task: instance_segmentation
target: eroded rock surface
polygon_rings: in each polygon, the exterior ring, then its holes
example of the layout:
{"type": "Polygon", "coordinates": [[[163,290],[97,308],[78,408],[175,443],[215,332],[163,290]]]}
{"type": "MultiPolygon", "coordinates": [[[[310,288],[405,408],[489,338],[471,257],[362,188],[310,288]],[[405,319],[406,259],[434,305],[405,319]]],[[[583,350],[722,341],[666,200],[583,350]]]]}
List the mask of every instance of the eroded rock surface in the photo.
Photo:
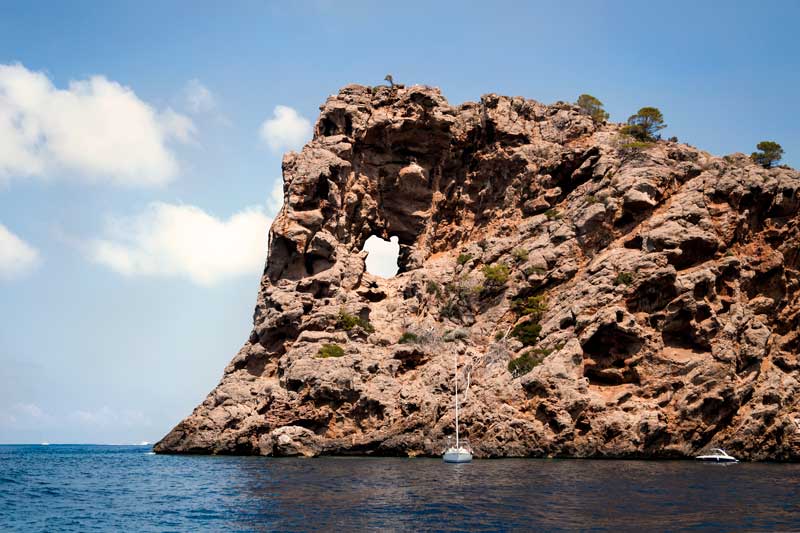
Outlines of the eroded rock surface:
{"type": "Polygon", "coordinates": [[[373,88],[351,85],[322,105],[313,140],[299,153],[288,153],[283,161],[284,204],[270,231],[269,256],[258,296],[252,334],[203,403],[154,447],[157,452],[286,455],[348,454],[437,455],[453,429],[453,362],[457,354],[462,386],[470,380],[460,423],[478,456],[681,457],[715,444],[744,459],[796,460],[800,455],[800,304],[798,294],[800,175],[790,168],[761,169],[740,154],[720,158],[686,145],[662,141],[640,150],[625,145],[615,124],[597,124],[570,104],[546,105],[527,99],[487,95],[480,102],[451,106],[434,87],[373,88]],[[400,273],[390,280],[365,273],[363,244],[370,235],[400,238],[400,273]],[[540,362],[529,371],[509,372],[508,362],[527,353],[540,362]],[[506,264],[508,279],[488,280],[483,267],[506,264]],[[321,358],[318,354],[326,343],[343,347],[344,356],[321,358]],[[521,333],[525,324],[541,326],[536,344],[521,333]],[[340,316],[359,319],[347,326],[340,316]]]}

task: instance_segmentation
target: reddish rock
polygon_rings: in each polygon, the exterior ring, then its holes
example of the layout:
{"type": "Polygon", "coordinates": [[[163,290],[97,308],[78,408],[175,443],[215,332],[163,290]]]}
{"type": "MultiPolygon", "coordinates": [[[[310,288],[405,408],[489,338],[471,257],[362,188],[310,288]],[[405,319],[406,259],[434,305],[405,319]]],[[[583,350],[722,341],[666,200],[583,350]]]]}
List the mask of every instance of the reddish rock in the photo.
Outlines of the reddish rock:
{"type": "Polygon", "coordinates": [[[312,141],[299,153],[287,153],[283,162],[285,203],[270,231],[270,251],[255,310],[253,332],[206,400],[154,447],[157,452],[296,455],[353,454],[436,455],[453,429],[452,360],[458,354],[462,385],[470,378],[460,423],[479,456],[684,457],[714,444],[748,460],[797,460],[800,456],[800,302],[798,298],[800,251],[800,174],[788,168],[761,169],[739,154],[720,158],[686,145],[659,142],[636,153],[621,148],[619,124],[597,124],[570,104],[545,105],[528,99],[488,95],[479,102],[450,106],[437,89],[418,86],[390,89],[350,85],[324,103],[312,141]],[[400,238],[400,273],[388,281],[365,273],[363,244],[370,235],[400,238]],[[535,355],[542,362],[527,373],[512,375],[507,363],[529,350],[515,333],[524,322],[541,324],[535,355]],[[508,266],[508,280],[486,284],[482,267],[502,263],[508,266]],[[337,344],[345,350],[342,357],[318,358],[323,344],[337,344]],[[342,326],[340,309],[362,320],[351,328],[342,326]],[[547,303],[523,317],[529,296],[547,303]],[[396,343],[405,332],[416,334],[409,344],[396,343]]]}

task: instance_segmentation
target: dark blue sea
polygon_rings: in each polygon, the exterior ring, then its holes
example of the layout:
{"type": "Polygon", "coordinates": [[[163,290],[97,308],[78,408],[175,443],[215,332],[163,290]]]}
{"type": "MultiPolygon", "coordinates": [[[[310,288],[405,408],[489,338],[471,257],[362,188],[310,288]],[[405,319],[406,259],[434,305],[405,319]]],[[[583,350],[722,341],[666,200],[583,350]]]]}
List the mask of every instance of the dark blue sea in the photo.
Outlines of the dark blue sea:
{"type": "Polygon", "coordinates": [[[559,530],[660,531],[800,530],[800,464],[697,464],[690,461],[502,460],[477,461],[466,465],[447,465],[436,459],[354,458],[284,459],[244,457],[162,456],[151,454],[149,447],[55,445],[47,446],[0,446],[0,531],[350,531],[355,530],[446,531],[559,530]]]}

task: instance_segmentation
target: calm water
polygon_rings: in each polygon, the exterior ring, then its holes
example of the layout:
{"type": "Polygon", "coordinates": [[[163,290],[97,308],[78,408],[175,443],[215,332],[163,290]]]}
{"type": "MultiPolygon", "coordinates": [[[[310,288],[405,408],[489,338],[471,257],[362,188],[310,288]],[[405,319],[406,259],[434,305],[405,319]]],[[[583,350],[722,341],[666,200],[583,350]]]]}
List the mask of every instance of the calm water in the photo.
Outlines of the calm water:
{"type": "Polygon", "coordinates": [[[45,531],[241,531],[361,529],[404,530],[511,530],[515,529],[668,530],[696,529],[709,530],[800,530],[800,464],[759,464],[719,465],[670,462],[551,460],[509,460],[477,461],[468,465],[446,465],[435,459],[349,458],[293,459],[157,456],[140,446],[0,446],[0,530],[45,531]]]}

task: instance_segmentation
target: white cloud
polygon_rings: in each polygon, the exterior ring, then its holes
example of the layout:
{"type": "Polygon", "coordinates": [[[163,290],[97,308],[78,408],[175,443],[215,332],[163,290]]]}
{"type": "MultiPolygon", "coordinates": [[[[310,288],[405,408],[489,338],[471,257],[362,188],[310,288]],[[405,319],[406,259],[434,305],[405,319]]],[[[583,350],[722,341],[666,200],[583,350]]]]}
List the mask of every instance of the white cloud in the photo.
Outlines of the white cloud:
{"type": "Polygon", "coordinates": [[[274,183],[267,200],[267,212],[270,217],[276,217],[283,204],[284,197],[283,186],[283,182],[282,178],[278,178],[274,183]]]}
{"type": "Polygon", "coordinates": [[[225,220],[219,219],[194,206],[169,204],[156,202],[151,204],[144,212],[134,217],[114,218],[108,222],[105,238],[92,241],[89,245],[89,254],[93,260],[127,276],[183,276],[200,285],[212,285],[229,278],[262,271],[267,250],[267,235],[271,220],[260,207],[244,209],[225,220]]]}
{"type": "Polygon", "coordinates": [[[101,76],[93,76],[86,80],[71,81],[66,89],[56,88],[44,73],[30,71],[21,65],[0,65],[0,178],[68,174],[72,173],[84,178],[124,185],[161,185],[171,180],[178,173],[178,162],[167,145],[173,140],[184,142],[190,139],[194,129],[191,120],[168,109],[159,112],[137,97],[131,89],[101,76]]]}
{"type": "Polygon", "coordinates": [[[202,84],[198,79],[191,79],[186,85],[184,91],[184,95],[188,109],[193,113],[205,113],[213,110],[216,106],[216,99],[209,89],[202,84]]]}
{"type": "Polygon", "coordinates": [[[366,240],[363,250],[369,252],[365,261],[367,273],[386,278],[391,278],[397,273],[398,269],[399,242],[398,237],[392,236],[389,241],[384,240],[374,234],[366,240]]]}
{"type": "Polygon", "coordinates": [[[196,129],[192,120],[185,116],[175,112],[170,108],[160,114],[160,120],[164,131],[170,136],[184,143],[188,143],[192,141],[196,133],[196,129]]]}
{"type": "Polygon", "coordinates": [[[4,225],[0,224],[0,279],[12,279],[23,275],[31,271],[38,264],[40,259],[39,252],[33,247],[8,230],[4,225]]]}
{"type": "Polygon", "coordinates": [[[273,118],[265,120],[260,129],[261,139],[275,152],[281,152],[285,150],[299,150],[306,141],[310,140],[312,132],[312,123],[291,107],[279,105],[274,108],[273,118]]]}

